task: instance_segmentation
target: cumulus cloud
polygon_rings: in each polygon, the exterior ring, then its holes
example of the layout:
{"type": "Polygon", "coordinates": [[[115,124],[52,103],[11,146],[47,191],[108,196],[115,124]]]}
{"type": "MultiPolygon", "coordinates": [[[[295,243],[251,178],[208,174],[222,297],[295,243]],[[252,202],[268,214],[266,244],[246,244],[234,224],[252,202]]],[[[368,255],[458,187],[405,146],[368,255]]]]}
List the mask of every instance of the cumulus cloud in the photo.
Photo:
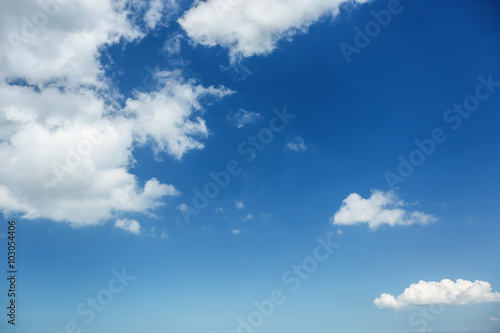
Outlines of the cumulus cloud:
{"type": "Polygon", "coordinates": [[[199,100],[207,96],[222,97],[233,92],[227,89],[211,87],[207,88],[197,84],[194,80],[184,82],[179,72],[157,72],[156,76],[160,84],[159,89],[150,93],[137,92],[135,99],[128,99],[126,103],[125,112],[134,117],[134,129],[138,137],[138,142],[144,144],[151,138],[157,153],[164,151],[179,159],[188,151],[194,149],[200,149],[204,147],[203,143],[198,141],[197,137],[204,138],[209,134],[204,120],[200,117],[203,110],[199,100]]]}
{"type": "Polygon", "coordinates": [[[239,201],[235,201],[235,207],[240,210],[244,208],[245,206],[243,202],[239,201]]]}
{"type": "Polygon", "coordinates": [[[492,321],[500,321],[500,312],[497,317],[493,317],[489,319],[492,321]]]}
{"type": "Polygon", "coordinates": [[[115,227],[125,230],[137,235],[140,234],[141,228],[141,227],[138,221],[134,220],[124,219],[119,219],[115,221],[115,227]]]}
{"type": "Polygon", "coordinates": [[[234,124],[237,128],[243,128],[245,125],[250,124],[256,121],[261,115],[258,113],[250,111],[247,111],[243,109],[240,109],[236,112],[232,113],[228,115],[226,119],[230,122],[234,124]]]}
{"type": "MultiPolygon", "coordinates": [[[[278,42],[283,39],[290,40],[295,34],[304,34],[312,24],[326,16],[335,17],[339,12],[339,7],[351,0],[208,0],[206,1],[196,1],[193,7],[184,14],[178,21],[191,39],[196,43],[207,46],[219,45],[229,50],[231,60],[234,64],[240,58],[271,53],[275,49],[278,42]]],[[[353,0],[362,4],[368,0],[353,0]]]]}
{"type": "Polygon", "coordinates": [[[42,85],[52,82],[64,83],[66,87],[70,86],[91,85],[102,85],[98,77],[103,74],[103,69],[96,60],[100,47],[106,44],[111,45],[121,40],[130,41],[143,37],[143,33],[126,18],[129,12],[125,10],[123,2],[104,0],[52,0],[45,1],[28,0],[19,2],[0,1],[0,46],[0,71],[2,75],[2,81],[6,78],[21,78],[33,84],[42,85]]]}
{"type": "Polygon", "coordinates": [[[307,149],[307,147],[304,141],[300,136],[296,136],[293,140],[290,141],[285,144],[285,149],[288,150],[296,152],[300,152],[308,150],[307,149]]]}
{"type": "Polygon", "coordinates": [[[253,218],[253,215],[250,213],[248,213],[242,220],[244,221],[249,220],[253,218]]]}
{"type": "Polygon", "coordinates": [[[238,234],[242,231],[239,229],[235,229],[230,231],[232,232],[230,233],[234,234],[238,234]]]}
{"type": "Polygon", "coordinates": [[[179,72],[155,71],[157,87],[148,92],[137,92],[122,105],[115,101],[121,97],[114,91],[112,82],[106,77],[98,56],[108,45],[131,42],[144,36],[140,29],[127,18],[131,16],[121,1],[101,0],[47,1],[43,7],[39,1],[28,0],[20,2],[0,2],[0,43],[5,46],[0,49],[0,160],[0,209],[4,214],[21,213],[25,219],[49,218],[55,221],[68,222],[75,226],[100,224],[122,213],[147,213],[164,204],[165,197],[180,194],[173,185],[160,183],[155,177],[141,183],[129,170],[134,163],[133,151],[135,147],[150,145],[156,154],[163,153],[177,159],[193,149],[201,149],[208,130],[202,117],[205,98],[220,98],[232,92],[222,87],[204,87],[195,81],[184,79],[179,72]],[[37,30],[27,28],[35,22],[38,26],[37,30]],[[47,21],[36,21],[36,17],[46,17],[47,21]]]}
{"type": "Polygon", "coordinates": [[[401,208],[407,205],[404,201],[400,200],[393,191],[385,192],[376,190],[372,192],[371,198],[366,199],[362,198],[359,194],[355,193],[350,194],[343,202],[340,208],[330,220],[335,225],[353,225],[367,223],[371,229],[375,229],[384,224],[392,226],[401,225],[406,226],[414,224],[419,224],[423,225],[437,221],[437,218],[430,214],[425,214],[418,211],[409,212],[401,208]]]}
{"type": "Polygon", "coordinates": [[[380,308],[391,308],[398,309],[411,308],[415,306],[437,305],[460,306],[482,303],[500,302],[500,292],[493,292],[490,283],[483,281],[476,280],[475,282],[459,279],[455,282],[448,279],[444,279],[439,282],[430,281],[430,282],[423,281],[413,284],[397,297],[384,293],[378,298],[374,300],[374,304],[380,308]]]}

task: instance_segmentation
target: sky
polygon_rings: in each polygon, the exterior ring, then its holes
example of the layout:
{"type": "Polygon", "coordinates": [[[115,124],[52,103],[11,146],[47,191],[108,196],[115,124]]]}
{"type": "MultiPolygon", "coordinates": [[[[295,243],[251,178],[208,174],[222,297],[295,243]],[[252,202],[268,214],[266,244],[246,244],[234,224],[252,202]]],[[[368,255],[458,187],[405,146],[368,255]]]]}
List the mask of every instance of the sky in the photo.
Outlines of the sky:
{"type": "Polygon", "coordinates": [[[89,333],[119,332],[246,333],[273,333],[500,332],[499,202],[500,134],[500,6],[496,1],[364,0],[25,0],[0,2],[0,232],[2,332],[89,333]],[[8,296],[8,221],[16,220],[16,296],[8,296]],[[8,315],[11,299],[16,300],[15,326],[8,315]]]}

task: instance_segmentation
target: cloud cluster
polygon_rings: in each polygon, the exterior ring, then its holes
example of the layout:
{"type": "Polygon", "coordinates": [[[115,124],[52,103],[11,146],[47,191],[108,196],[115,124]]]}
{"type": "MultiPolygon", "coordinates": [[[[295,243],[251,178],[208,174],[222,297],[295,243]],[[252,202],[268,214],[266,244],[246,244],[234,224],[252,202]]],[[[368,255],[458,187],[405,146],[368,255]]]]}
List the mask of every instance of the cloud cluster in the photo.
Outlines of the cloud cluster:
{"type": "MultiPolygon", "coordinates": [[[[209,0],[205,1],[196,1],[194,6],[189,10],[178,21],[191,39],[196,43],[207,46],[214,46],[219,45],[228,49],[233,64],[240,58],[270,53],[275,49],[278,42],[283,39],[290,40],[294,35],[306,33],[309,26],[327,16],[336,16],[342,4],[350,2],[350,0],[209,0]]],[[[354,2],[363,3],[368,0],[354,0],[354,2]]]]}
{"type": "Polygon", "coordinates": [[[476,280],[475,282],[459,279],[455,282],[448,279],[444,279],[439,282],[430,281],[430,282],[423,281],[413,284],[397,297],[384,293],[378,298],[374,300],[374,304],[380,308],[391,308],[398,309],[411,308],[417,306],[435,305],[460,306],[482,303],[496,302],[500,302],[500,292],[493,292],[490,283],[483,281],[476,280]]]}
{"type": "Polygon", "coordinates": [[[355,193],[350,194],[343,202],[340,208],[330,220],[335,225],[353,225],[366,223],[371,229],[375,229],[384,224],[392,226],[401,225],[406,226],[414,224],[420,224],[424,225],[433,222],[437,221],[437,218],[430,214],[425,214],[418,211],[409,212],[401,208],[407,205],[404,201],[400,200],[393,191],[385,192],[377,190],[373,192],[369,199],[362,198],[359,194],[355,193]]]}
{"type": "MultiPolygon", "coordinates": [[[[128,18],[135,16],[127,10],[126,1],[98,0],[49,0],[45,2],[29,0],[20,2],[0,2],[0,43],[5,46],[0,49],[0,174],[0,209],[4,214],[21,213],[27,219],[45,218],[69,223],[75,226],[99,224],[129,212],[148,213],[163,203],[164,197],[180,194],[173,185],[164,184],[154,178],[141,182],[128,170],[134,163],[133,148],[143,145],[151,145],[156,154],[165,153],[179,160],[189,150],[203,148],[202,140],[208,133],[203,117],[205,98],[220,98],[232,92],[222,87],[204,87],[195,81],[183,79],[180,73],[155,71],[157,86],[148,92],[137,92],[121,106],[116,100],[120,98],[109,79],[104,76],[104,69],[99,59],[102,51],[109,45],[134,41],[145,36],[141,29],[128,18]]],[[[150,17],[151,26],[158,17],[150,17]]],[[[118,226],[126,226],[122,220],[118,226]]]]}

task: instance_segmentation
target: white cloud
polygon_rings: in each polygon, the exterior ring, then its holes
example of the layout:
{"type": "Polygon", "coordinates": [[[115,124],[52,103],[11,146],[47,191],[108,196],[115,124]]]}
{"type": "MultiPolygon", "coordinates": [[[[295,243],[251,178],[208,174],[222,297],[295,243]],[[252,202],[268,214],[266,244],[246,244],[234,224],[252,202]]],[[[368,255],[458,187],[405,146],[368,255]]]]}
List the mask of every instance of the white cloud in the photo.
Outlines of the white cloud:
{"type": "Polygon", "coordinates": [[[353,193],[343,200],[342,205],[330,220],[335,225],[352,225],[366,223],[371,229],[375,229],[384,224],[387,224],[391,226],[402,225],[406,226],[414,224],[419,224],[424,225],[438,220],[433,215],[427,214],[417,211],[409,212],[401,208],[405,206],[405,202],[399,199],[393,191],[385,192],[376,190],[372,192],[371,198],[366,199],[362,198],[359,194],[353,193]]]}
{"type": "Polygon", "coordinates": [[[215,213],[219,215],[224,213],[224,208],[222,207],[217,208],[215,209],[215,213]]]}
{"type": "Polygon", "coordinates": [[[128,231],[137,235],[140,234],[141,227],[138,221],[134,220],[124,219],[117,219],[115,223],[115,227],[128,231]]]}
{"type": "Polygon", "coordinates": [[[235,207],[240,210],[244,208],[245,206],[243,202],[239,201],[235,201],[235,207]]]}
{"type": "Polygon", "coordinates": [[[497,317],[493,317],[489,319],[492,321],[500,321],[500,312],[497,317]]]}
{"type": "Polygon", "coordinates": [[[182,203],[178,205],[177,204],[176,209],[181,211],[183,212],[186,212],[188,210],[188,206],[184,203],[182,203]]]}
{"type": "Polygon", "coordinates": [[[250,124],[256,121],[261,115],[258,113],[250,111],[247,111],[243,109],[239,109],[238,111],[228,115],[226,119],[232,123],[238,128],[243,128],[245,125],[250,124]]]}
{"type": "Polygon", "coordinates": [[[448,279],[444,279],[439,282],[430,281],[430,282],[423,281],[413,284],[397,297],[384,293],[378,298],[374,300],[374,304],[380,308],[392,308],[396,309],[411,308],[415,306],[436,305],[461,306],[481,303],[500,302],[500,293],[496,292],[492,292],[491,286],[488,282],[476,280],[475,282],[459,279],[455,282],[448,279]]]}
{"type": "Polygon", "coordinates": [[[194,149],[200,149],[204,147],[203,143],[199,142],[197,138],[205,138],[209,133],[204,121],[201,117],[203,109],[200,103],[201,99],[207,96],[222,97],[233,92],[227,89],[210,87],[206,88],[196,84],[195,80],[184,81],[178,72],[157,72],[156,76],[160,84],[157,91],[145,93],[137,92],[135,99],[128,99],[124,111],[129,115],[134,116],[134,129],[136,133],[138,142],[144,144],[151,138],[157,153],[164,151],[179,159],[188,151],[194,149]]]}
{"type": "Polygon", "coordinates": [[[246,215],[242,220],[244,221],[249,220],[253,218],[253,215],[249,213],[249,214],[246,215]]]}
{"type": "Polygon", "coordinates": [[[285,144],[285,148],[286,150],[290,150],[295,152],[299,152],[306,151],[307,149],[307,147],[304,141],[300,136],[296,136],[293,140],[290,141],[285,144]]]}
{"type": "Polygon", "coordinates": [[[62,82],[67,86],[78,86],[82,84],[103,85],[97,78],[104,73],[97,59],[100,47],[106,44],[111,45],[121,40],[132,41],[142,37],[143,33],[127,19],[128,11],[124,10],[124,1],[120,2],[105,0],[57,0],[47,1],[27,0],[14,3],[6,1],[0,2],[0,63],[0,70],[3,78],[22,78],[33,84],[43,85],[49,82],[62,82]]]}
{"type": "Polygon", "coordinates": [[[236,230],[231,230],[231,233],[236,234],[238,234],[242,231],[239,229],[234,229],[236,230]]]}
{"type": "MultiPolygon", "coordinates": [[[[230,58],[233,63],[244,57],[267,54],[274,50],[281,39],[291,40],[294,35],[306,33],[310,25],[327,16],[333,17],[338,14],[340,5],[351,1],[348,0],[208,0],[206,1],[196,1],[193,7],[184,14],[178,21],[188,35],[194,42],[202,45],[211,46],[219,45],[229,49],[230,58]]],[[[368,0],[358,0],[357,3],[363,3],[368,0]]]]}
{"type": "Polygon", "coordinates": [[[55,0],[44,11],[35,0],[18,2],[0,2],[0,51],[0,171],[0,209],[4,214],[19,213],[26,219],[46,218],[78,226],[100,224],[128,212],[148,214],[163,203],[164,197],[180,194],[173,185],[160,183],[155,177],[141,183],[129,170],[134,163],[133,148],[143,145],[151,145],[156,154],[165,153],[179,160],[189,150],[203,148],[202,140],[209,132],[202,117],[204,101],[208,97],[219,98],[232,92],[222,87],[204,87],[194,80],[184,80],[179,72],[155,72],[158,87],[147,93],[139,92],[127,100],[124,109],[115,101],[121,97],[113,90],[113,83],[103,76],[104,70],[98,58],[107,45],[136,40],[145,36],[138,27],[127,19],[132,14],[123,8],[124,1],[98,0],[55,0]],[[48,21],[32,32],[25,27],[32,18],[44,14],[48,21]],[[19,42],[8,42],[18,37],[19,42]]]}

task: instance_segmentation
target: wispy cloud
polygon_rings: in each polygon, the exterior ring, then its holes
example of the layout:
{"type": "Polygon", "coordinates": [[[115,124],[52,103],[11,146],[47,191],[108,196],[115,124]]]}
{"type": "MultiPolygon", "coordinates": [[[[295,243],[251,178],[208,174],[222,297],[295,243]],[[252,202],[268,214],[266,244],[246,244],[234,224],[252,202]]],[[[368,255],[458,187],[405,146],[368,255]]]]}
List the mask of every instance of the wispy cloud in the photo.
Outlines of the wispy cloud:
{"type": "Polygon", "coordinates": [[[296,152],[300,152],[308,150],[307,149],[307,147],[304,141],[300,136],[296,136],[293,140],[291,140],[285,144],[285,149],[288,150],[296,152]]]}
{"type": "Polygon", "coordinates": [[[244,208],[245,206],[245,204],[241,201],[235,201],[235,207],[240,210],[244,208]]]}
{"type": "Polygon", "coordinates": [[[256,121],[261,115],[258,113],[250,111],[247,111],[243,109],[239,109],[239,110],[233,113],[229,114],[226,118],[226,120],[230,122],[236,126],[238,128],[243,128],[245,125],[250,124],[256,121]]]}

